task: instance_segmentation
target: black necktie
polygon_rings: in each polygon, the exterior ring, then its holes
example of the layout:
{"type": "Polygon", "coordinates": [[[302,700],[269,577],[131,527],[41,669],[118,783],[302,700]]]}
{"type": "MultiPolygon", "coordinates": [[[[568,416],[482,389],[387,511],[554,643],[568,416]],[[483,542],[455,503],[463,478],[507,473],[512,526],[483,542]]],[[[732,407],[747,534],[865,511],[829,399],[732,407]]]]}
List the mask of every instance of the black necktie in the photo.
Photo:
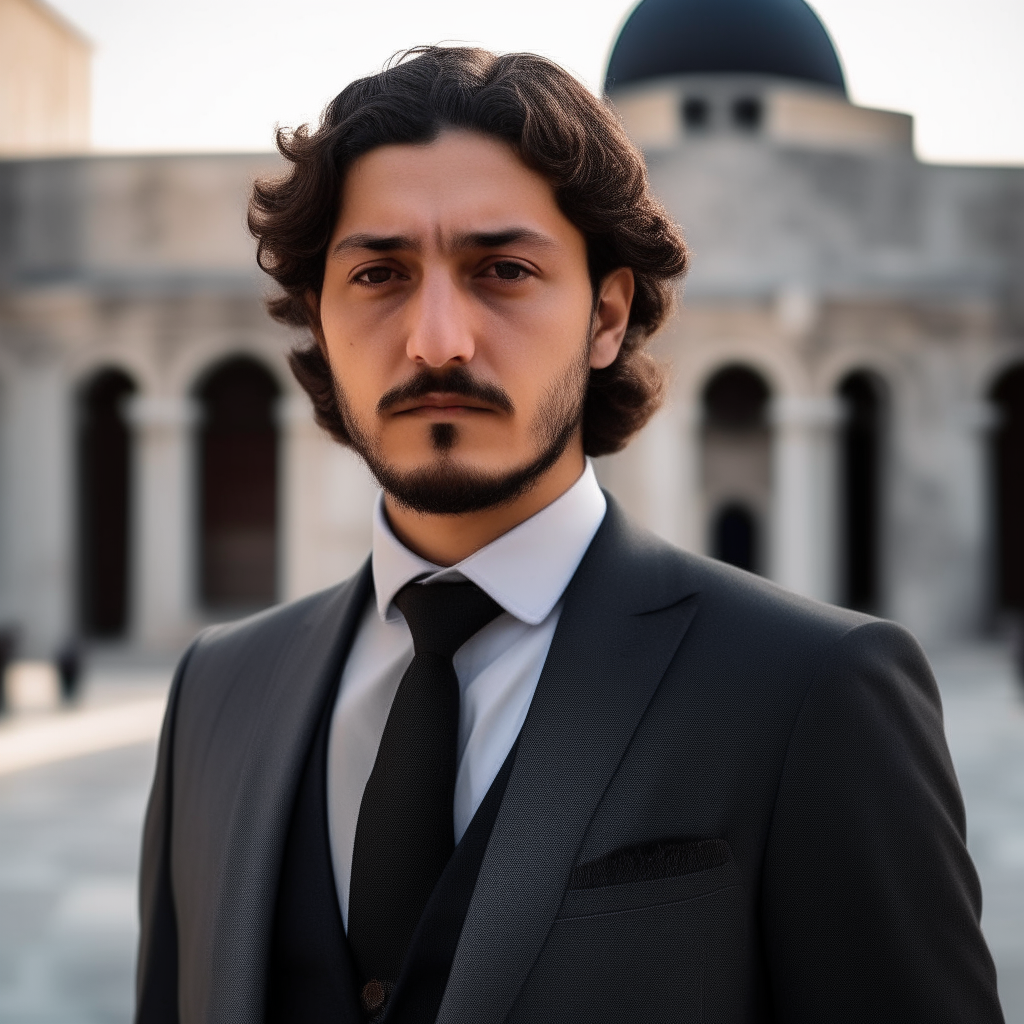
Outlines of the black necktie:
{"type": "Polygon", "coordinates": [[[394,598],[411,631],[415,654],[399,685],[389,713],[375,762],[362,798],[355,835],[349,897],[348,938],[364,983],[362,994],[364,1009],[371,1015],[379,1013],[399,973],[414,930],[433,889],[454,850],[453,804],[456,772],[460,692],[452,660],[457,649],[501,612],[501,607],[473,583],[408,584],[394,598]]]}

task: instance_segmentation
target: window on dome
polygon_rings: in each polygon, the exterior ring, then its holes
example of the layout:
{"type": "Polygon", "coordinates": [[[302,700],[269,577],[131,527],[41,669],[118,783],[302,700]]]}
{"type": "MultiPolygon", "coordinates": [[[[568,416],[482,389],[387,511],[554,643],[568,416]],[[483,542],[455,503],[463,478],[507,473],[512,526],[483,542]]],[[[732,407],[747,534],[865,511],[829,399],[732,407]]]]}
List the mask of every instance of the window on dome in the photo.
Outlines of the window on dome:
{"type": "Polygon", "coordinates": [[[682,106],[682,114],[685,127],[688,132],[698,132],[708,129],[710,122],[710,107],[706,99],[698,97],[687,97],[682,106]]]}
{"type": "Polygon", "coordinates": [[[732,108],[733,121],[736,127],[744,131],[755,132],[760,128],[763,117],[763,106],[759,99],[751,97],[743,97],[734,101],[732,108]]]}

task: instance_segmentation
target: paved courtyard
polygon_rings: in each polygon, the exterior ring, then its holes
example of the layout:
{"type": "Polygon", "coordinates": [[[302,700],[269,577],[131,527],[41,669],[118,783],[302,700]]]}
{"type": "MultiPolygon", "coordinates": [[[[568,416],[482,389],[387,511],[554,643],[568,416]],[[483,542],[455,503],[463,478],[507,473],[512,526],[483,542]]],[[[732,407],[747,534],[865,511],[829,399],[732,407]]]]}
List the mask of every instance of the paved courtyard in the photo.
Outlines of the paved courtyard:
{"type": "Polygon", "coordinates": [[[984,895],[983,926],[999,970],[1000,991],[1008,1024],[1024,1024],[1024,688],[1017,683],[1007,659],[999,650],[990,648],[960,652],[932,658],[943,692],[947,733],[964,794],[968,819],[968,843],[980,874],[984,895]]]}
{"type": "MultiPolygon", "coordinates": [[[[155,754],[155,743],[145,741],[18,770],[3,769],[0,756],[0,780],[0,1024],[127,1024],[132,1012],[131,984],[136,930],[135,887],[140,823],[155,754]]],[[[971,845],[985,888],[984,926],[1000,969],[1001,988],[1008,1024],[1024,1024],[1024,690],[1016,685],[1004,654],[993,646],[940,655],[933,659],[943,689],[949,738],[967,801],[971,845]]],[[[167,672],[119,670],[96,674],[86,702],[93,709],[139,706],[163,690],[167,672]]],[[[12,731],[34,723],[0,726],[0,755],[12,731]]]]}

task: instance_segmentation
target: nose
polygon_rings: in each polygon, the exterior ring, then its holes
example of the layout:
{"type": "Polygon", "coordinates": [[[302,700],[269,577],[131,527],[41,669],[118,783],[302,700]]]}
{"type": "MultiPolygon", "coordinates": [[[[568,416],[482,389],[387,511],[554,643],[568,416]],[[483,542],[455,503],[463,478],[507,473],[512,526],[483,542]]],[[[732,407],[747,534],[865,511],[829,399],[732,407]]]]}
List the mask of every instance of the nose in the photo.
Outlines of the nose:
{"type": "Polygon", "coordinates": [[[441,368],[449,364],[466,364],[473,358],[475,347],[469,304],[450,273],[438,268],[425,274],[416,299],[409,307],[410,322],[406,349],[407,357],[419,366],[441,368]]]}

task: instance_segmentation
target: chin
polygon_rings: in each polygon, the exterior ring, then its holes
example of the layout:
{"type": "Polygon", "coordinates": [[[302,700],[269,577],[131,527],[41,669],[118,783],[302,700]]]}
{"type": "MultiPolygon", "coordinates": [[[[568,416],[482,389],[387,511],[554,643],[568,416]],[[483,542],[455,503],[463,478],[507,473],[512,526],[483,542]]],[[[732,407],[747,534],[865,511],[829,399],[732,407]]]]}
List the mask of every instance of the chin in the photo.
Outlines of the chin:
{"type": "Polygon", "coordinates": [[[542,435],[540,445],[516,445],[511,438],[478,438],[463,425],[449,421],[430,424],[428,432],[415,434],[415,443],[407,446],[395,443],[399,438],[391,438],[391,443],[374,445],[352,430],[353,447],[364,460],[382,488],[398,505],[423,514],[459,516],[510,505],[532,490],[557,461],[579,430],[580,410],[551,425],[542,435]]]}

